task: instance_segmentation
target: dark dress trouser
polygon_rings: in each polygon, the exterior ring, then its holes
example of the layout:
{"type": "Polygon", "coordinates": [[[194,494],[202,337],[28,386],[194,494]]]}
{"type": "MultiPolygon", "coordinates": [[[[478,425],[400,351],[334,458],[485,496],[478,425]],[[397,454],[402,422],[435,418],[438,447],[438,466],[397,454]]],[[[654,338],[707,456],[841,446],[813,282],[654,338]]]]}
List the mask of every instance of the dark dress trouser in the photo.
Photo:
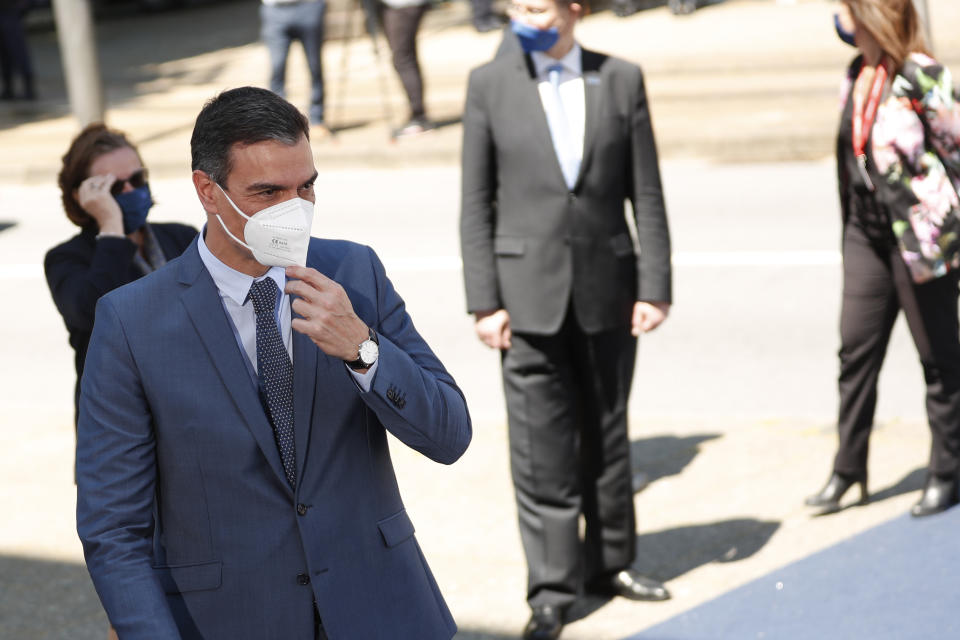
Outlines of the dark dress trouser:
{"type": "Polygon", "coordinates": [[[396,8],[385,5],[382,6],[382,15],[383,29],[392,53],[393,64],[407,96],[412,119],[425,118],[425,109],[423,99],[423,81],[418,56],[416,39],[420,23],[429,6],[428,4],[416,5],[396,8]]]}
{"type": "Polygon", "coordinates": [[[833,470],[843,474],[856,475],[866,471],[868,444],[877,398],[877,381],[898,310],[903,310],[922,364],[927,388],[926,405],[932,440],[929,470],[938,476],[952,476],[960,470],[960,338],[958,334],[958,280],[956,273],[918,285],[914,284],[896,247],[889,243],[872,242],[856,224],[845,225],[843,245],[843,292],[841,316],[839,447],[833,470]]]}
{"type": "Polygon", "coordinates": [[[503,353],[503,376],[508,414],[511,467],[516,496],[521,537],[528,564],[528,602],[533,607],[545,605],[564,606],[571,604],[584,580],[629,567],[635,556],[635,522],[627,425],[627,405],[636,354],[636,341],[626,327],[588,336],[579,326],[570,310],[559,333],[549,336],[513,333],[512,348],[503,353]],[[586,523],[584,545],[579,539],[579,517],[582,512],[586,523]]]}

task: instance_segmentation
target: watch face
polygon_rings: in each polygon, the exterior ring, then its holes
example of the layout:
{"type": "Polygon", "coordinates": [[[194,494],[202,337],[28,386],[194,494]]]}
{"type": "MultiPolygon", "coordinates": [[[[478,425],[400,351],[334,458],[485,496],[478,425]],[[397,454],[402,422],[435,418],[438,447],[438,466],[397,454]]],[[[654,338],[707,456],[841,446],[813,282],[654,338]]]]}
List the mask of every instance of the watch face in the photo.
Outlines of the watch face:
{"type": "Polygon", "coordinates": [[[377,344],[371,340],[366,340],[360,345],[359,352],[359,357],[365,363],[363,364],[372,365],[377,360],[379,351],[377,344]]]}

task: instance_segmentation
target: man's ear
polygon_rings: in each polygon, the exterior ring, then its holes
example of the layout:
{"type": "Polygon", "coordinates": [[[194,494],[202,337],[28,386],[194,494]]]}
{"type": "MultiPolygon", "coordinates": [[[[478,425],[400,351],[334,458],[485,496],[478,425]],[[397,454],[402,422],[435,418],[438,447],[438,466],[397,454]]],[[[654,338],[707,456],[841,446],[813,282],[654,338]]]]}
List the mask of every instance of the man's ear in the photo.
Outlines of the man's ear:
{"type": "Polygon", "coordinates": [[[205,211],[210,214],[215,214],[219,213],[219,209],[216,197],[218,189],[216,184],[207,173],[198,169],[193,171],[192,178],[198,197],[205,211]]]}

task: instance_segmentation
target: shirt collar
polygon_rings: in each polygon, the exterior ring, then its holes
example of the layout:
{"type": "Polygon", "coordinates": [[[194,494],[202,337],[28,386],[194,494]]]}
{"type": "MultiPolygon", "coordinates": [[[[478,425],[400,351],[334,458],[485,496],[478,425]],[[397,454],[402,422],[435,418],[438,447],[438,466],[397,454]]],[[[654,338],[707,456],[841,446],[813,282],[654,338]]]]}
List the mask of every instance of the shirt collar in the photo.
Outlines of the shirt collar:
{"type": "Polygon", "coordinates": [[[538,78],[545,78],[549,67],[558,63],[562,65],[565,73],[578,77],[582,76],[582,50],[579,44],[575,42],[572,48],[562,58],[558,60],[549,56],[545,52],[535,51],[531,53],[531,57],[534,63],[536,72],[538,78]]]}
{"type": "Polygon", "coordinates": [[[206,224],[198,237],[198,248],[201,260],[213,279],[222,296],[228,297],[241,306],[246,302],[252,283],[265,277],[271,277],[276,283],[280,292],[284,291],[286,281],[285,270],[281,267],[274,266],[263,276],[256,278],[240,272],[226,265],[209,250],[204,241],[206,230],[206,224]]]}

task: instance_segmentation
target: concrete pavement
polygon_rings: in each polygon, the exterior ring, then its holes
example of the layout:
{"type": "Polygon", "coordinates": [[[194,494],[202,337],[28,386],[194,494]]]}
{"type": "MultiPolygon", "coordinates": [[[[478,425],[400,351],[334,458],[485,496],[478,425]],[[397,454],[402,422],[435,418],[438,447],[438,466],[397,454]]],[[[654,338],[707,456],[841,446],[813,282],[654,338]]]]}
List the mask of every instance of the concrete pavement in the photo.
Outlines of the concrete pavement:
{"type": "MultiPolygon", "coordinates": [[[[827,0],[725,0],[684,17],[672,16],[664,6],[619,19],[606,10],[588,17],[578,29],[583,44],[641,63],[646,71],[655,129],[663,157],[699,157],[721,162],[814,159],[832,154],[840,74],[853,51],[834,37],[831,16],[836,5],[827,0]]],[[[157,172],[180,175],[188,163],[188,143],[193,120],[203,100],[225,87],[266,82],[267,56],[258,40],[257,2],[250,0],[197,5],[177,12],[115,16],[98,22],[99,48],[111,124],[130,131],[157,172]]],[[[468,69],[489,59],[502,37],[498,33],[476,34],[470,26],[467,2],[445,2],[427,15],[420,39],[428,112],[445,126],[429,135],[389,144],[389,130],[405,119],[405,101],[389,62],[387,46],[381,40],[378,60],[348,0],[332,0],[328,23],[330,40],[324,49],[328,118],[338,133],[337,142],[317,145],[317,160],[323,167],[445,165],[459,161],[460,118],[468,69]]],[[[42,182],[48,180],[76,126],[69,116],[55,35],[49,30],[31,34],[41,100],[37,103],[0,103],[0,148],[18,150],[0,157],[0,180],[42,182]]],[[[944,61],[960,68],[960,42],[953,36],[960,28],[960,4],[946,0],[928,0],[938,52],[944,61]]],[[[305,108],[309,85],[301,50],[294,45],[289,63],[290,100],[305,108]]]]}
{"type": "MultiPolygon", "coordinates": [[[[921,371],[902,324],[897,327],[881,383],[878,428],[872,440],[870,466],[874,503],[826,518],[811,518],[801,499],[825,480],[833,453],[838,300],[838,218],[829,153],[836,81],[849,52],[832,37],[828,2],[729,2],[707,8],[683,20],[660,8],[623,19],[600,13],[582,24],[583,42],[645,63],[664,161],[663,175],[675,244],[677,304],[666,326],[642,340],[632,406],[632,458],[652,483],[637,495],[639,568],[669,583],[675,598],[666,603],[585,602],[564,639],[620,639],[764,573],[906,511],[919,488],[929,440],[923,417],[921,371]],[[759,163],[791,152],[821,159],[779,164],[759,163]]],[[[476,343],[463,308],[457,249],[458,126],[388,146],[370,45],[357,40],[350,45],[351,72],[345,95],[339,142],[317,145],[320,199],[315,234],[364,240],[378,249],[419,328],[466,391],[475,423],[475,440],[463,460],[449,468],[434,465],[402,447],[394,447],[399,479],[421,543],[467,640],[514,638],[526,619],[523,566],[510,487],[497,356],[476,343]]],[[[75,125],[65,116],[53,66],[42,72],[40,116],[21,104],[0,106],[0,224],[14,224],[0,233],[0,297],[23,312],[3,316],[0,354],[0,638],[102,639],[105,623],[84,570],[73,527],[72,447],[72,354],[38,268],[45,249],[74,232],[62,214],[52,177],[75,125]]],[[[256,43],[254,3],[240,2],[157,16],[117,18],[101,25],[113,124],[133,132],[154,175],[155,219],[200,222],[200,211],[187,179],[189,130],[200,103],[219,88],[260,80],[266,56],[256,43]]],[[[437,10],[423,37],[429,106],[435,118],[455,120],[462,100],[463,70],[491,55],[499,36],[475,34],[457,6],[437,10]],[[444,10],[461,14],[444,23],[444,10]]],[[[938,44],[960,23],[954,2],[930,0],[938,44]]],[[[33,35],[39,59],[56,60],[47,33],[33,35]]],[[[335,88],[339,44],[327,46],[328,82],[335,88]]],[[[303,104],[306,84],[293,60],[293,101],[303,104]]],[[[402,102],[393,86],[394,114],[402,102]]]]}

